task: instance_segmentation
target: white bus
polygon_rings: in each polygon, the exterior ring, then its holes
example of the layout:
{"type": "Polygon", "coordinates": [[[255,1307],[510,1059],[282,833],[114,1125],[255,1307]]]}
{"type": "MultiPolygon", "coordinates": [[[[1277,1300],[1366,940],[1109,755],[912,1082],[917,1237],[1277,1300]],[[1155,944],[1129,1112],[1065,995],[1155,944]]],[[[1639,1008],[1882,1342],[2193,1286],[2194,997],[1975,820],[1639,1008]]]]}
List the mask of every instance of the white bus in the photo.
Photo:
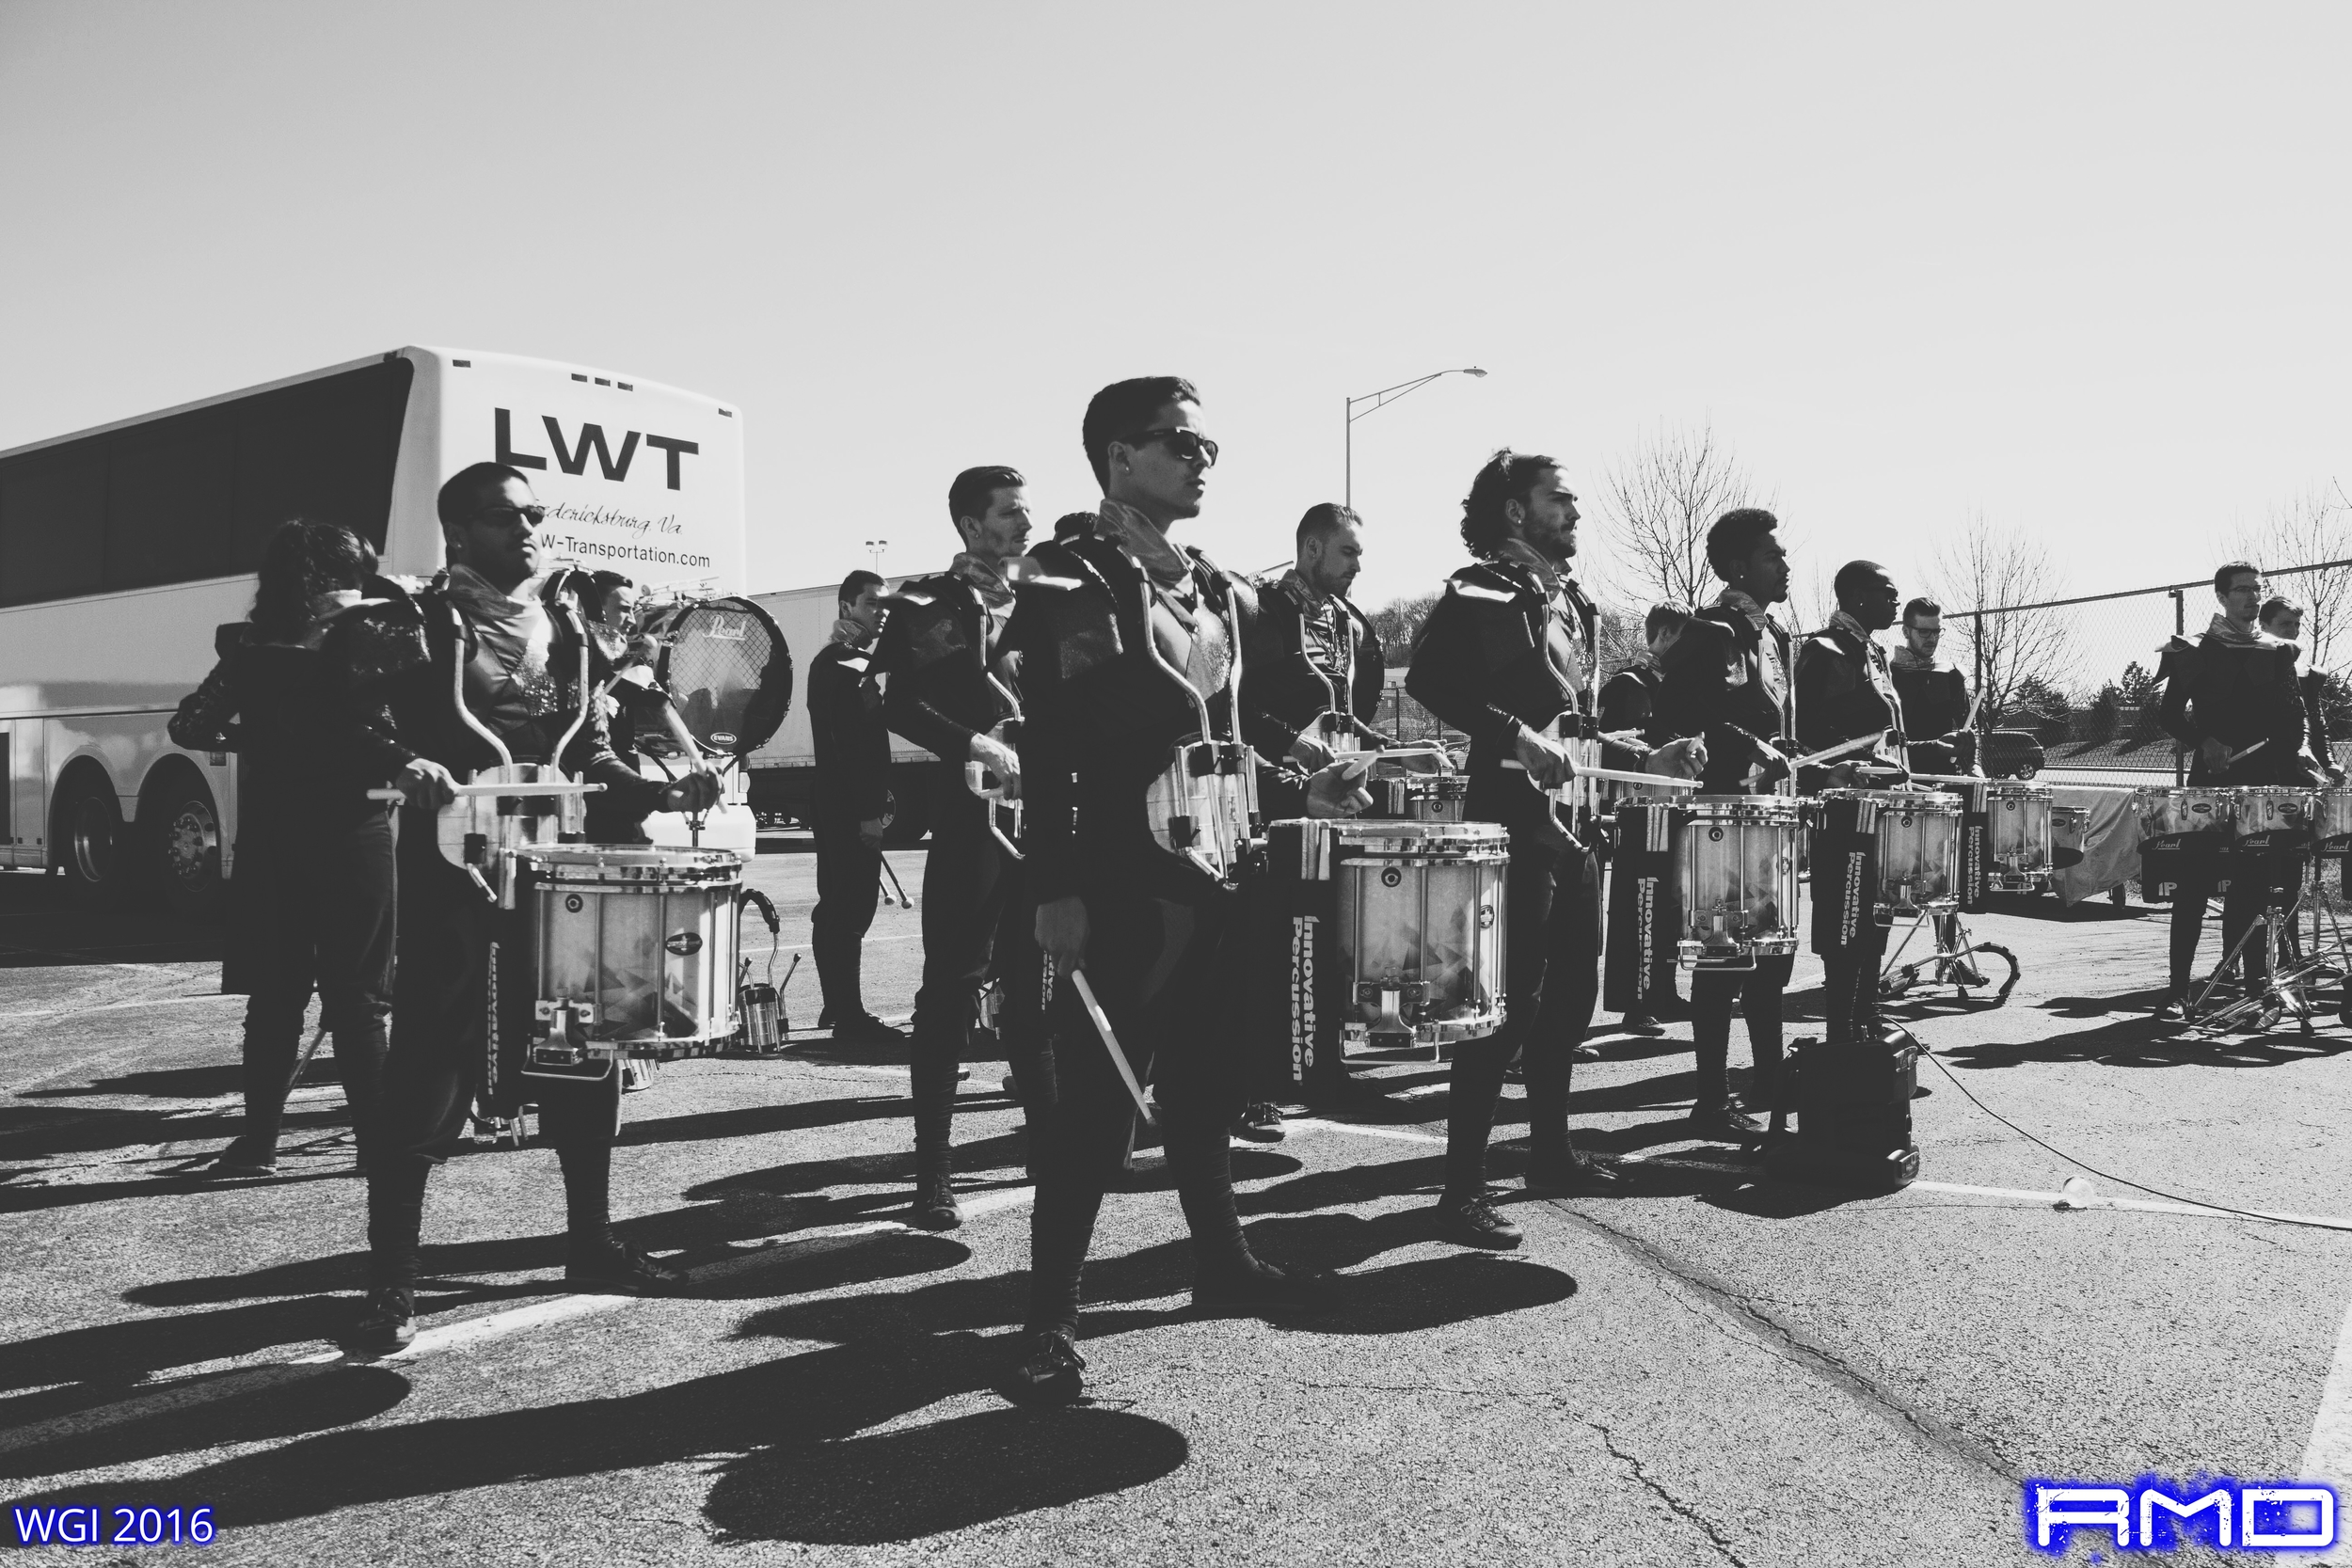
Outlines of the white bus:
{"type": "Polygon", "coordinates": [[[275,527],[294,515],[344,524],[372,541],[389,572],[425,576],[443,565],[436,495],[446,477],[475,461],[503,461],[526,471],[548,511],[543,557],[619,571],[642,582],[740,593],[745,558],[740,417],[732,405],[644,380],[544,360],[459,350],[410,347],[0,452],[0,863],[63,875],[78,901],[102,906],[151,890],[185,913],[211,908],[232,869],[237,786],[228,755],[185,752],[167,740],[167,721],[215,662],[215,628],[249,611],[261,550],[275,527]]]}
{"type": "MultiPolygon", "coordinates": [[[[774,736],[746,758],[750,806],[761,816],[788,817],[805,826],[812,824],[816,784],[813,734],[805,691],[817,654],[828,644],[838,615],[838,583],[760,594],[751,596],[774,621],[795,657],[795,679],[801,689],[774,736]]],[[[929,795],[936,775],[933,753],[895,734],[890,735],[891,789],[896,799],[896,815],[885,839],[895,845],[914,845],[928,832],[933,807],[929,795]]]]}

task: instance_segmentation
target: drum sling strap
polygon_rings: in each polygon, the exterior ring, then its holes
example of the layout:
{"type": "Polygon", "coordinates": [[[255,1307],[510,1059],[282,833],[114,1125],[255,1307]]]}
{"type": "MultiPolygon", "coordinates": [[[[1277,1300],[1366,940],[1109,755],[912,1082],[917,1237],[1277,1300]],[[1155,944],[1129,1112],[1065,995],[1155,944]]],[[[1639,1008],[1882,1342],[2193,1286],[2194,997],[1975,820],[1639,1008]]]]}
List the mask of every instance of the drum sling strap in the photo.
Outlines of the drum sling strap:
{"type": "Polygon", "coordinates": [[[1612,865],[1605,949],[1603,1007],[1615,1012],[1650,1011],[1653,1004],[1674,996],[1677,961],[1675,933],[1677,892],[1673,873],[1674,845],[1685,814],[1667,804],[1626,802],[1617,809],[1617,841],[1612,865]]]}

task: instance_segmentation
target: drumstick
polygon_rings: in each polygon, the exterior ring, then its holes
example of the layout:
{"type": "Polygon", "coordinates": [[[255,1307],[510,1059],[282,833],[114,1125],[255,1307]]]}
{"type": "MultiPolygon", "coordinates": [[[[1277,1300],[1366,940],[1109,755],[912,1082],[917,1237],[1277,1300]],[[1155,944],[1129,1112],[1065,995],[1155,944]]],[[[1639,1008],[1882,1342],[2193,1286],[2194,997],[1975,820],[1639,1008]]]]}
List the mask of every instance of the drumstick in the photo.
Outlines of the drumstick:
{"type": "Polygon", "coordinates": [[[901,909],[912,909],[912,900],[905,895],[902,887],[883,852],[878,848],[876,852],[882,874],[887,877],[897,894],[901,909]]]}
{"type": "Polygon", "coordinates": [[[2233,765],[2241,759],[2265,748],[2269,742],[2267,738],[2258,741],[2242,750],[2228,754],[2225,758],[2224,767],[2233,765]]]}
{"type": "MultiPolygon", "coordinates": [[[[502,797],[543,797],[603,792],[608,786],[600,784],[577,784],[555,782],[498,784],[467,784],[451,785],[452,795],[461,798],[502,797]]],[[[368,790],[365,797],[372,800],[398,803],[406,800],[404,790],[387,787],[368,790]]]]}
{"type": "Polygon", "coordinates": [[[1883,739],[1883,732],[1860,736],[1810,754],[1796,759],[1789,764],[1792,775],[1796,769],[1817,766],[1856,752],[1875,748],[1883,739]]]}
{"type": "Polygon", "coordinates": [[[1576,777],[1625,784],[1650,785],[1673,789],[1697,790],[1698,781],[1670,776],[1599,768],[1579,768],[1576,777]]]}
{"type": "Polygon", "coordinates": [[[1120,1078],[1146,1124],[1155,1125],[1154,1117],[1124,1053],[1118,1043],[1110,1022],[1096,998],[1082,969],[1074,969],[1070,973],[1078,994],[1120,1078]]]}

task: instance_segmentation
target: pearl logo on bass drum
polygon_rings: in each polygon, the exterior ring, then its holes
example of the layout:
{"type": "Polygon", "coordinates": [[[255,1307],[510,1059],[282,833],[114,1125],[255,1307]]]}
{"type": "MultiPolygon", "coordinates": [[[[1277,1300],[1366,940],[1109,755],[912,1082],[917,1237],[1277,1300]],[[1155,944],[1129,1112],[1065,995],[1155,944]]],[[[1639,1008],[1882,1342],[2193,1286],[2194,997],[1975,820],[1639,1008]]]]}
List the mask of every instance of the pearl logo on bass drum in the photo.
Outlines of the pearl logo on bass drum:
{"type": "Polygon", "coordinates": [[[666,951],[675,956],[691,957],[700,952],[704,944],[701,936],[693,931],[688,930],[674,933],[666,939],[663,944],[666,951]]]}

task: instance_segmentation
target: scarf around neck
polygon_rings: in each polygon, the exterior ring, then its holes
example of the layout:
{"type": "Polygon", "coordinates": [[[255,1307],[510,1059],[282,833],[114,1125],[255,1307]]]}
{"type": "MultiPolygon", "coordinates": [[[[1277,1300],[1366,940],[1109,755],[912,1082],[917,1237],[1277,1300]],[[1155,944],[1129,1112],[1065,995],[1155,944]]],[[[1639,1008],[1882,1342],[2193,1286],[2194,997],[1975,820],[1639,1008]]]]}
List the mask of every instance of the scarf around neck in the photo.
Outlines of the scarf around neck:
{"type": "Polygon", "coordinates": [[[1001,609],[1010,605],[1014,597],[1014,590],[1001,570],[1001,563],[968,552],[958,552],[949,568],[950,575],[960,578],[974,589],[985,604],[993,608],[1001,609]]]}
{"type": "Polygon", "coordinates": [[[2249,647],[2278,646],[2283,645],[2282,641],[2258,628],[2241,629],[2223,615],[2217,612],[2207,628],[2206,635],[2229,645],[2249,647]]]}
{"type": "Polygon", "coordinates": [[[1889,656],[1891,667],[1908,672],[1928,672],[1955,668],[1945,664],[1939,657],[1921,656],[1906,642],[1898,645],[1889,656]]]}
{"type": "Polygon", "coordinates": [[[1191,575],[1192,560],[1136,509],[1105,497],[1097,511],[1105,533],[1138,561],[1152,579],[1163,589],[1175,589],[1191,575]]]}
{"type": "Polygon", "coordinates": [[[1569,579],[1565,568],[1517,538],[1505,538],[1496,550],[1496,559],[1525,566],[1532,570],[1546,594],[1558,594],[1569,579]]]}

